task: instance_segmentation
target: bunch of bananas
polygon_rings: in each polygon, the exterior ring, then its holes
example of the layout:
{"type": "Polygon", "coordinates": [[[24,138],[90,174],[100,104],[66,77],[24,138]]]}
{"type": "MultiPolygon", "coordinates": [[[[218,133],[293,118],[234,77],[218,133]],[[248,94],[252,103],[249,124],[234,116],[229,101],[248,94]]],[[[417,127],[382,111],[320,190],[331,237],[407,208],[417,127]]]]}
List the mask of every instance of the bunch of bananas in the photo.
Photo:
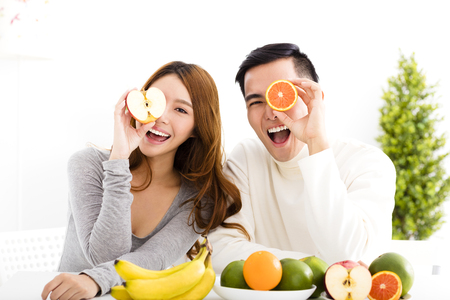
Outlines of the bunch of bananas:
{"type": "Polygon", "coordinates": [[[158,271],[145,269],[127,261],[121,260],[116,260],[115,265],[116,272],[126,281],[123,285],[116,286],[111,289],[111,296],[119,300],[142,300],[165,299],[177,300],[180,299],[202,299],[206,297],[211,290],[215,282],[216,276],[212,266],[209,242],[205,239],[201,246],[199,253],[193,260],[165,270],[158,271]]]}

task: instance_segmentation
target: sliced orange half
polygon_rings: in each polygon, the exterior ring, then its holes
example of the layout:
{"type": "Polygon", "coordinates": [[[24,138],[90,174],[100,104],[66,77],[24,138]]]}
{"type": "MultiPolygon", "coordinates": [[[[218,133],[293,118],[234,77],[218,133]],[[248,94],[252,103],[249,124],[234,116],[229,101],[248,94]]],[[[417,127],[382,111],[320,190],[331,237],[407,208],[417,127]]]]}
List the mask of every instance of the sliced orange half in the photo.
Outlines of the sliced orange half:
{"type": "Polygon", "coordinates": [[[375,273],[372,277],[372,287],[370,292],[368,298],[372,300],[397,300],[400,298],[402,291],[402,285],[401,280],[399,276],[393,272],[389,271],[382,271],[375,273]]]}
{"type": "Polygon", "coordinates": [[[298,97],[298,93],[296,88],[290,81],[286,80],[277,80],[268,87],[266,91],[266,100],[269,106],[273,109],[279,111],[284,111],[288,110],[294,106],[296,102],[298,97]]]}

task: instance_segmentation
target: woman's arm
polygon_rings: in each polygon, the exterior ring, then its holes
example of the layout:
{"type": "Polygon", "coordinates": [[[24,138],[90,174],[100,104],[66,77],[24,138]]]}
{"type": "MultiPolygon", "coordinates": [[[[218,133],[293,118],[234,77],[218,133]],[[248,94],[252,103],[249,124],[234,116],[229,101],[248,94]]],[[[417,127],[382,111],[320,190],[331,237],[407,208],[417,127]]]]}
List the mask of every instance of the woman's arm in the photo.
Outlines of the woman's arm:
{"type": "Polygon", "coordinates": [[[112,260],[130,251],[131,247],[131,212],[130,208],[133,198],[130,189],[131,174],[129,170],[128,160],[104,161],[106,154],[94,148],[88,148],[74,154],[70,159],[68,165],[69,193],[69,203],[73,218],[79,243],[85,257],[92,266],[112,260]]]}
{"type": "MultiPolygon", "coordinates": [[[[193,230],[192,226],[186,225],[190,210],[183,210],[177,214],[158,232],[140,247],[133,251],[115,258],[129,261],[146,269],[159,270],[165,269],[169,267],[186,253],[200,236],[193,230]]],[[[91,269],[83,270],[80,274],[87,274],[98,286],[99,296],[109,292],[111,287],[122,284],[123,281],[114,269],[114,260],[100,264],[91,269]]],[[[56,289],[56,282],[60,283],[64,280],[67,290],[76,290],[81,282],[86,280],[86,278],[73,278],[73,276],[58,276],[46,286],[47,295],[51,287],[56,289]]],[[[94,291],[91,287],[90,291],[94,291]]]]}

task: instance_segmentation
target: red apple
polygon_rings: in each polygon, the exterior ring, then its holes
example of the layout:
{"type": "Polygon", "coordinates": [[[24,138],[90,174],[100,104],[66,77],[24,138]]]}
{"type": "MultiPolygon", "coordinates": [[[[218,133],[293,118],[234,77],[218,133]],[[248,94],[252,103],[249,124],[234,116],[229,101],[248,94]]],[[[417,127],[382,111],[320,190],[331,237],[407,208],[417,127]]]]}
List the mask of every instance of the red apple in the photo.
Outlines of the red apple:
{"type": "Polygon", "coordinates": [[[347,269],[351,269],[357,266],[359,266],[361,265],[357,262],[350,260],[344,260],[346,261],[341,261],[334,264],[332,265],[336,265],[337,264],[342,266],[346,268],[347,269]]]}
{"type": "Polygon", "coordinates": [[[328,268],[325,274],[325,287],[328,294],[335,300],[364,300],[368,295],[372,286],[372,278],[368,269],[353,261],[342,261],[344,262],[339,262],[332,265],[328,268]]]}
{"type": "Polygon", "coordinates": [[[151,87],[146,91],[141,91],[133,90],[127,95],[126,102],[127,108],[133,118],[143,124],[149,123],[154,121],[160,117],[164,112],[166,104],[166,100],[164,95],[162,91],[155,87],[151,87]]]}

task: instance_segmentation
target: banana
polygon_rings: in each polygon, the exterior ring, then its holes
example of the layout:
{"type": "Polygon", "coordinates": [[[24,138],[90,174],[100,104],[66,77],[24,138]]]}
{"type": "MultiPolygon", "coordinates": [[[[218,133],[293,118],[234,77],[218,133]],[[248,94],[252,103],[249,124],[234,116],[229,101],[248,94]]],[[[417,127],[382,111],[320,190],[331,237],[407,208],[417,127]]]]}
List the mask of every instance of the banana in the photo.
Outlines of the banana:
{"type": "Polygon", "coordinates": [[[179,271],[186,267],[190,262],[186,262],[171,268],[163,270],[151,270],[143,268],[132,263],[128,261],[122,260],[115,260],[115,267],[116,271],[122,279],[126,280],[143,279],[155,279],[164,277],[179,271]]]}
{"type": "Polygon", "coordinates": [[[177,272],[161,278],[153,279],[140,279],[128,280],[123,284],[126,290],[133,299],[147,300],[156,299],[169,299],[184,293],[191,289],[199,283],[205,272],[205,260],[209,252],[206,247],[202,247],[199,254],[197,255],[198,259],[188,263],[190,264],[177,272]]]}
{"type": "Polygon", "coordinates": [[[118,285],[111,288],[111,292],[110,293],[112,297],[118,300],[133,300],[131,297],[122,285],[118,285]]]}
{"type": "MultiPolygon", "coordinates": [[[[132,263],[124,260],[115,260],[114,264],[116,271],[122,279],[126,280],[143,279],[155,279],[164,277],[170,275],[179,271],[189,265],[193,261],[186,262],[168,269],[162,270],[151,270],[143,268],[132,263]]],[[[200,257],[200,253],[192,260],[194,261],[200,257]]],[[[206,238],[202,244],[202,245],[206,244],[206,238]]]]}
{"type": "Polygon", "coordinates": [[[171,300],[184,300],[188,299],[193,300],[197,300],[204,299],[209,293],[213,287],[216,279],[216,275],[213,269],[212,264],[211,254],[209,254],[206,259],[205,262],[206,269],[204,274],[200,282],[195,286],[191,289],[185,293],[170,299],[171,300]]]}

